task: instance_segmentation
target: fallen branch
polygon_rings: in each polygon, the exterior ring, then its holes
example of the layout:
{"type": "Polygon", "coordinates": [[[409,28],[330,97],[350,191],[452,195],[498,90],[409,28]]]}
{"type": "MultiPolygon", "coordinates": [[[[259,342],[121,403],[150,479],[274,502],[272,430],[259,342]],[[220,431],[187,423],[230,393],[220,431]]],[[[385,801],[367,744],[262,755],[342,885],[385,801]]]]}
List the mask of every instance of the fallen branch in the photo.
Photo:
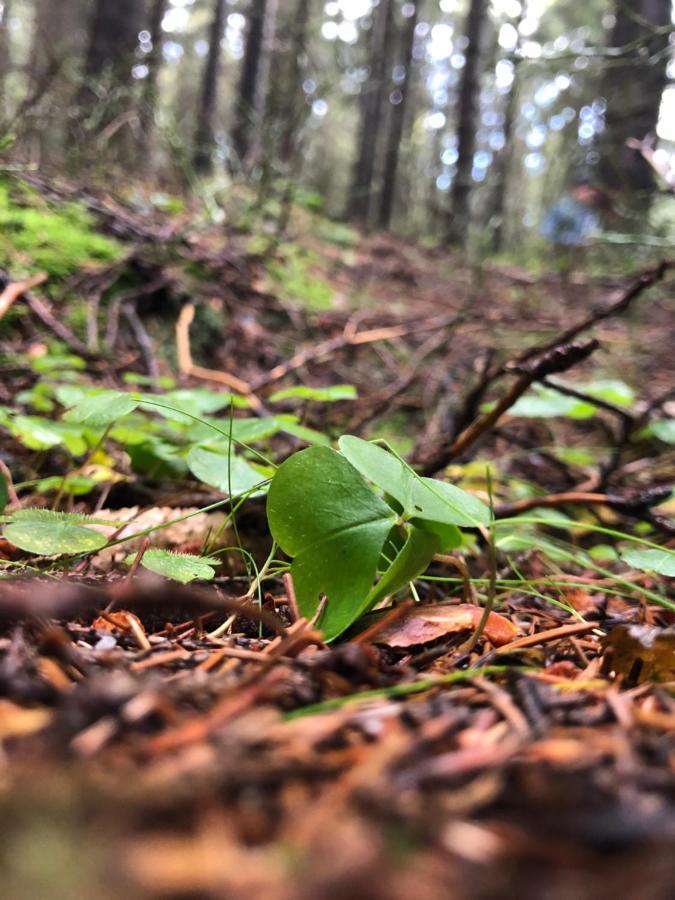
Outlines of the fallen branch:
{"type": "Polygon", "coordinates": [[[349,347],[358,346],[401,337],[426,331],[446,328],[457,321],[457,317],[437,317],[420,323],[388,326],[366,330],[362,332],[353,332],[347,329],[339,336],[308,347],[295,354],[290,360],[277,366],[253,383],[252,389],[256,391],[282,378],[310,362],[316,362],[329,356],[336,352],[349,347]]]}
{"type": "Polygon", "coordinates": [[[625,312],[633,302],[638,297],[647,289],[661,280],[669,269],[673,267],[673,261],[664,260],[654,269],[641,273],[626,291],[615,301],[604,308],[597,310],[550,341],[534,346],[523,352],[515,361],[522,363],[542,353],[547,352],[560,345],[568,343],[603,320],[625,312]]]}
{"type": "Polygon", "coordinates": [[[549,375],[562,372],[584,360],[599,346],[595,339],[588,342],[557,346],[532,364],[522,365],[509,370],[518,374],[517,380],[491,410],[480,417],[468,427],[449,445],[443,445],[426,464],[421,472],[426,475],[431,475],[448,465],[450,461],[466,451],[482,435],[493,427],[507,410],[511,408],[535,381],[540,381],[549,375]]]}
{"type": "Polygon", "coordinates": [[[250,384],[234,375],[218,370],[214,370],[194,365],[191,353],[189,331],[195,315],[195,305],[187,302],[182,308],[176,323],[176,338],[177,356],[179,371],[185,375],[208,381],[219,383],[246,397],[252,409],[259,412],[263,409],[259,399],[254,395],[250,384]]]}
{"type": "Polygon", "coordinates": [[[33,277],[24,281],[12,282],[8,283],[0,295],[0,318],[1,320],[17,299],[33,288],[44,283],[48,277],[46,273],[39,273],[33,277]]]}

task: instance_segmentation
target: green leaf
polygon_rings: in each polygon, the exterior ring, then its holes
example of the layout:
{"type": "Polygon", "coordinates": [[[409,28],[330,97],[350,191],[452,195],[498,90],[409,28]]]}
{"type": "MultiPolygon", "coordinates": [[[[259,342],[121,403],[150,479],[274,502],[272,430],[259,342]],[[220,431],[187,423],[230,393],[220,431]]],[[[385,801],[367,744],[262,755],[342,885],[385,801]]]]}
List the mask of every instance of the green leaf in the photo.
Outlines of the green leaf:
{"type": "Polygon", "coordinates": [[[328,602],[320,626],[328,641],[337,637],[366,609],[383,545],[397,517],[393,510],[375,494],[364,479],[343,456],[329,448],[313,447],[293,455],[278,468],[270,487],[267,509],[271,533],[283,551],[294,559],[291,569],[300,610],[309,619],[316,613],[322,593],[327,596],[328,602]]]}
{"type": "Polygon", "coordinates": [[[7,515],[2,517],[2,521],[23,522],[38,522],[76,524],[94,524],[110,526],[115,526],[122,523],[82,513],[64,512],[41,508],[26,507],[14,510],[7,515]]]}
{"type": "Polygon", "coordinates": [[[671,444],[675,444],[675,419],[661,419],[653,422],[645,429],[647,433],[654,436],[665,443],[671,444]]]}
{"type": "Polygon", "coordinates": [[[7,540],[18,548],[27,552],[43,556],[71,555],[96,551],[106,545],[107,539],[104,535],[84,527],[57,521],[17,521],[5,526],[4,535],[7,540]]]}
{"type": "Polygon", "coordinates": [[[221,439],[228,439],[224,436],[231,435],[231,441],[249,444],[256,441],[263,440],[275,435],[281,430],[281,426],[276,417],[266,417],[262,418],[250,418],[228,419],[205,418],[203,422],[193,423],[187,433],[187,438],[194,442],[214,439],[216,435],[221,434],[221,439]]]}
{"type": "Polygon", "coordinates": [[[270,396],[269,401],[273,403],[280,402],[289,399],[297,399],[324,402],[334,402],[342,400],[350,400],[358,397],[356,389],[353,385],[343,384],[321,388],[314,388],[307,386],[299,386],[283,390],[276,392],[270,396]]]}
{"type": "Polygon", "coordinates": [[[316,430],[300,424],[295,416],[287,415],[280,415],[275,417],[280,427],[280,431],[291,435],[299,439],[308,444],[316,446],[330,446],[331,442],[329,437],[325,434],[316,430]]]}
{"type": "Polygon", "coordinates": [[[76,475],[66,477],[65,479],[61,476],[49,476],[38,481],[35,486],[38,493],[43,494],[56,493],[60,491],[65,494],[76,496],[83,496],[88,494],[99,484],[96,480],[88,476],[76,475]]]}
{"type": "Polygon", "coordinates": [[[32,369],[37,373],[41,374],[50,373],[61,370],[77,370],[84,371],[86,368],[86,361],[80,357],[75,355],[57,355],[51,353],[47,355],[33,358],[30,363],[32,369]]]}
{"type": "Polygon", "coordinates": [[[595,414],[597,408],[593,405],[565,395],[546,387],[535,384],[530,392],[521,397],[509,411],[509,415],[534,418],[569,417],[580,419],[589,418],[595,414]]]}
{"type": "Polygon", "coordinates": [[[10,419],[8,426],[11,432],[27,449],[36,450],[44,450],[64,444],[73,456],[79,456],[86,452],[87,444],[83,436],[81,427],[75,426],[53,421],[39,417],[18,415],[10,419]]]}
{"type": "MultiPolygon", "coordinates": [[[[196,579],[210,580],[215,576],[214,566],[218,564],[218,560],[210,557],[176,553],[160,549],[148,549],[143,556],[141,563],[142,567],[162,576],[181,583],[186,584],[196,579]]],[[[136,554],[131,554],[125,558],[126,565],[131,565],[136,558],[136,554]]]]}
{"type": "Polygon", "coordinates": [[[106,391],[95,395],[85,398],[63,415],[64,421],[80,424],[93,429],[104,428],[126,415],[132,412],[137,408],[139,400],[126,393],[111,391],[106,391]]]}
{"type": "Polygon", "coordinates": [[[651,572],[675,578],[675,552],[665,549],[631,548],[621,552],[621,558],[628,565],[638,570],[651,572]]]}
{"type": "Polygon", "coordinates": [[[415,527],[411,527],[406,541],[402,549],[376,585],[371,590],[365,602],[363,611],[370,608],[382,599],[395,593],[401,588],[416,578],[427,569],[435,553],[439,552],[441,541],[438,535],[430,531],[415,527]]]}
{"type": "Polygon", "coordinates": [[[623,381],[616,379],[607,379],[605,380],[600,380],[584,385],[576,385],[579,390],[589,395],[621,407],[631,407],[635,401],[635,394],[632,388],[623,381]]]}
{"type": "Polygon", "coordinates": [[[375,444],[350,435],[343,435],[338,442],[339,450],[346,458],[363,476],[399,502],[404,511],[409,511],[413,504],[413,494],[415,477],[401,462],[396,456],[375,444]]]}
{"type": "Polygon", "coordinates": [[[254,468],[240,457],[233,454],[229,456],[224,452],[218,452],[214,450],[196,446],[191,449],[187,457],[187,465],[194,476],[199,480],[231,496],[237,496],[250,492],[254,487],[259,486],[250,496],[259,496],[266,492],[266,487],[260,483],[266,480],[267,476],[254,468]]]}
{"type": "Polygon", "coordinates": [[[376,445],[352,436],[342,436],[338,443],[340,450],[359,472],[400,503],[404,513],[410,520],[423,520],[449,525],[472,527],[490,524],[490,512],[488,507],[472,495],[456,486],[434,479],[420,478],[391,453],[376,445]]]}
{"type": "Polygon", "coordinates": [[[9,489],[7,479],[3,472],[0,470],[0,514],[3,513],[9,501],[9,489]]]}
{"type": "Polygon", "coordinates": [[[177,455],[179,449],[174,445],[156,438],[153,438],[142,443],[127,443],[125,447],[131,461],[134,471],[145,475],[152,480],[177,479],[185,477],[188,469],[184,459],[177,455]]]}

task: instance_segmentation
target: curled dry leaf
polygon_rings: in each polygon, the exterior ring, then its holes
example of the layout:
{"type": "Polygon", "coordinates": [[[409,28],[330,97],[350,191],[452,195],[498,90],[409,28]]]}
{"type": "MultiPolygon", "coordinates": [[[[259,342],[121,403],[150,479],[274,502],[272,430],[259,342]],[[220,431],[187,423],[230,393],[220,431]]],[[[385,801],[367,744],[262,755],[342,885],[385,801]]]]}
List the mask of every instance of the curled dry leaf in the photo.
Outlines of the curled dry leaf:
{"type": "MultiPolygon", "coordinates": [[[[391,647],[399,647],[403,648],[428,643],[448,635],[464,631],[472,631],[478,626],[483,614],[483,609],[479,606],[468,604],[438,604],[413,608],[379,633],[376,640],[391,647]]],[[[515,639],[518,630],[508,619],[491,611],[484,632],[485,637],[495,646],[502,646],[515,639]]]]}

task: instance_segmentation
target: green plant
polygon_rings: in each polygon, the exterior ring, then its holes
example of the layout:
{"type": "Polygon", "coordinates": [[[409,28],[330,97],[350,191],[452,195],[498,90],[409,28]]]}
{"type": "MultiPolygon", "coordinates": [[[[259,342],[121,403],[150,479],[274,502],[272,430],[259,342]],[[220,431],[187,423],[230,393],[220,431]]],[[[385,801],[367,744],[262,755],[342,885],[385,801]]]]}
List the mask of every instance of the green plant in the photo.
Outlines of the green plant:
{"type": "Polygon", "coordinates": [[[349,435],[339,439],[340,452],[327,448],[310,448],[295,454],[280,466],[272,481],[268,498],[268,519],[273,538],[293,560],[291,567],[299,608],[306,617],[314,617],[327,597],[319,625],[329,641],[335,638],[374,605],[412,581],[426,569],[436,553],[460,545],[462,538],[459,527],[477,527],[490,525],[490,510],[472,495],[444,482],[418,477],[400,458],[380,447],[349,435]]]}

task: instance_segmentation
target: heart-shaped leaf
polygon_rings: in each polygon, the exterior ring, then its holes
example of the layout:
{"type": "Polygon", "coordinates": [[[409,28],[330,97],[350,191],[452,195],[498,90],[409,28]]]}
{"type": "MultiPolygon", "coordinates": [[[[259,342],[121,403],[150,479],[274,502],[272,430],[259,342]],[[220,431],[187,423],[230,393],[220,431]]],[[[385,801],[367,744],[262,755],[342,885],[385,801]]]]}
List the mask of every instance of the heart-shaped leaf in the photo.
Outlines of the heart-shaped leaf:
{"type": "Polygon", "coordinates": [[[376,445],[352,436],[342,436],[338,443],[341,452],[359,472],[400,503],[406,516],[413,521],[420,520],[442,524],[469,527],[490,524],[490,512],[488,507],[472,495],[457,487],[435,479],[421,478],[391,453],[376,445]]]}
{"type": "Polygon", "coordinates": [[[343,456],[329,448],[313,447],[295,454],[284,462],[276,472],[269,491],[267,510],[271,534],[285,553],[294,558],[291,570],[301,613],[310,618],[316,613],[322,593],[327,596],[328,602],[320,626],[327,640],[337,637],[367,608],[379,558],[385,541],[397,518],[396,513],[374,493],[365,480],[343,456]]]}

